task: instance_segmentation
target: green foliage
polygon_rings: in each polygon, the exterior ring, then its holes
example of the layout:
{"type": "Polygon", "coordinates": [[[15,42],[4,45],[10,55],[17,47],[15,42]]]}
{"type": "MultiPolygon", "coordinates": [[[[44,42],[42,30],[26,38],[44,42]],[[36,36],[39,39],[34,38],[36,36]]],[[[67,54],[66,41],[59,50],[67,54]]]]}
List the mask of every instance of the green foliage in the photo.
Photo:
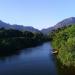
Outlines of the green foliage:
{"type": "Polygon", "coordinates": [[[37,33],[33,33],[28,31],[23,31],[15,30],[11,29],[7,30],[3,28],[1,28],[0,31],[0,54],[3,53],[8,53],[21,49],[31,47],[36,46],[46,41],[47,41],[48,38],[41,33],[42,32],[37,33]]]}
{"type": "Polygon", "coordinates": [[[59,49],[58,57],[64,65],[71,66],[71,65],[75,66],[75,25],[71,25],[68,27],[66,27],[62,29],[55,31],[53,36],[52,37],[53,41],[52,39],[52,43],[53,47],[59,49]]]}

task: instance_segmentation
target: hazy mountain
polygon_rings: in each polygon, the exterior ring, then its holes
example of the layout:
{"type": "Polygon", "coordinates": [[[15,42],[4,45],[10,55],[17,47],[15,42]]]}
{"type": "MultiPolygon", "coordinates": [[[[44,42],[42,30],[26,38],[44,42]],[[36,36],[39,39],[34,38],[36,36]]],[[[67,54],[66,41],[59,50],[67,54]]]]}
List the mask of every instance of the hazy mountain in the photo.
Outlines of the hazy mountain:
{"type": "MultiPolygon", "coordinates": [[[[41,31],[42,33],[47,34],[53,30],[57,29],[58,28],[59,28],[73,24],[75,24],[75,17],[69,17],[71,18],[67,18],[61,21],[52,27],[50,27],[46,29],[42,29],[41,31]]],[[[10,29],[10,28],[18,30],[27,31],[36,32],[40,32],[39,30],[34,28],[30,26],[16,25],[18,24],[11,25],[0,20],[0,28],[2,28],[2,27],[6,29],[10,29]]]]}
{"type": "Polygon", "coordinates": [[[12,25],[11,25],[0,20],[0,28],[10,29],[11,28],[12,29],[25,31],[38,32],[39,32],[39,30],[34,28],[30,26],[17,25],[16,24],[12,25]]]}
{"type": "Polygon", "coordinates": [[[37,32],[41,32],[37,29],[32,27],[33,26],[29,26],[17,25],[12,25],[12,29],[20,30],[22,31],[26,31],[37,32]]]}
{"type": "Polygon", "coordinates": [[[50,27],[46,29],[42,29],[41,31],[43,34],[47,34],[53,30],[54,30],[54,27],[50,27]]]}
{"type": "Polygon", "coordinates": [[[10,24],[4,22],[0,20],[0,28],[4,28],[7,29],[11,28],[10,24]]]}
{"type": "Polygon", "coordinates": [[[58,23],[53,27],[57,28],[60,28],[66,26],[73,24],[75,24],[75,17],[72,17],[65,19],[58,23]]]}
{"type": "Polygon", "coordinates": [[[53,30],[54,30],[58,28],[65,27],[63,26],[68,26],[72,24],[75,24],[75,17],[69,17],[71,18],[67,18],[61,21],[52,27],[46,29],[42,29],[41,32],[45,34],[46,34],[52,31],[53,30]]]}

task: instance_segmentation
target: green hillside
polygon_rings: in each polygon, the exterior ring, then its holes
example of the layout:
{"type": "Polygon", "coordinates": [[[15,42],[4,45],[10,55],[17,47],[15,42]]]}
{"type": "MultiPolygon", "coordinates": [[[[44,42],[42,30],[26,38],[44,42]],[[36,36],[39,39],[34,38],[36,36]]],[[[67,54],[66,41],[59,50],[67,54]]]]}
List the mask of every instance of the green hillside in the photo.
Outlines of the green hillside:
{"type": "Polygon", "coordinates": [[[22,49],[32,47],[39,45],[48,40],[49,39],[40,32],[39,33],[37,32],[32,33],[32,32],[27,31],[23,31],[15,30],[11,29],[7,30],[3,28],[1,28],[0,31],[0,55],[4,55],[2,54],[6,55],[4,54],[9,54],[22,49]]]}
{"type": "Polygon", "coordinates": [[[57,30],[53,32],[55,33],[53,34],[52,39],[52,43],[53,47],[59,50],[58,57],[63,64],[69,66],[73,65],[74,67],[75,65],[75,25],[70,25],[69,27],[65,27],[57,30]]]}

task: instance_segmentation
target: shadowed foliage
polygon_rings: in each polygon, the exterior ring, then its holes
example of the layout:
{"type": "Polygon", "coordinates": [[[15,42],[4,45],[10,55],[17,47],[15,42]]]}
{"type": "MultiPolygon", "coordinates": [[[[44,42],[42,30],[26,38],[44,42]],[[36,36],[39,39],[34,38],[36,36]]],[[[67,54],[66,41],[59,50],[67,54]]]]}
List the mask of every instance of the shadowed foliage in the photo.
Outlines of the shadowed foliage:
{"type": "Polygon", "coordinates": [[[10,29],[7,30],[3,28],[1,28],[0,31],[0,54],[4,55],[2,54],[5,53],[3,54],[7,53],[6,54],[15,52],[15,51],[25,48],[36,46],[41,44],[46,41],[48,41],[48,38],[41,33],[40,32],[36,32],[22,31],[10,29]]]}

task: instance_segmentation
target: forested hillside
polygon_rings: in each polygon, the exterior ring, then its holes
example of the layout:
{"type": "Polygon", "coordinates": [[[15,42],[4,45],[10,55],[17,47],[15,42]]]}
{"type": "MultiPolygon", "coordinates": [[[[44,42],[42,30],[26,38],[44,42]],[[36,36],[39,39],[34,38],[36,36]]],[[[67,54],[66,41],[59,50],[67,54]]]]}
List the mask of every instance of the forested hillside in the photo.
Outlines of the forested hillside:
{"type": "Polygon", "coordinates": [[[33,33],[28,31],[22,31],[10,29],[7,30],[3,28],[1,28],[0,31],[0,54],[5,53],[10,53],[11,51],[11,53],[18,50],[25,48],[36,46],[42,43],[43,43],[43,42],[48,40],[48,38],[41,33],[39,31],[38,33],[36,32],[33,33]]]}
{"type": "Polygon", "coordinates": [[[75,25],[71,25],[68,27],[61,28],[53,32],[53,35],[51,35],[52,39],[52,43],[53,47],[59,50],[58,57],[63,64],[69,66],[75,66],[75,25]]]}

